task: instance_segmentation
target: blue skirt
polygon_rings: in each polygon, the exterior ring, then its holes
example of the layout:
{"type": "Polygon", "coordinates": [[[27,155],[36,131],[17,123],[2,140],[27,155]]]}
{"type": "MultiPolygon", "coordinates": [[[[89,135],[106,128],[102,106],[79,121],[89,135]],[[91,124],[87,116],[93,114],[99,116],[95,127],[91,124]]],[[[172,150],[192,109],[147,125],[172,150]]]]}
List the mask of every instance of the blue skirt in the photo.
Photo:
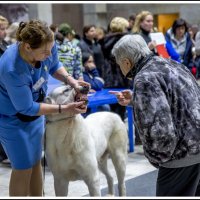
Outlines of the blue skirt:
{"type": "Polygon", "coordinates": [[[41,161],[42,151],[42,142],[44,131],[44,116],[42,116],[31,122],[23,122],[16,117],[15,116],[11,117],[1,115],[0,118],[0,140],[7,155],[11,163],[12,168],[20,170],[32,168],[40,159],[41,161]]]}

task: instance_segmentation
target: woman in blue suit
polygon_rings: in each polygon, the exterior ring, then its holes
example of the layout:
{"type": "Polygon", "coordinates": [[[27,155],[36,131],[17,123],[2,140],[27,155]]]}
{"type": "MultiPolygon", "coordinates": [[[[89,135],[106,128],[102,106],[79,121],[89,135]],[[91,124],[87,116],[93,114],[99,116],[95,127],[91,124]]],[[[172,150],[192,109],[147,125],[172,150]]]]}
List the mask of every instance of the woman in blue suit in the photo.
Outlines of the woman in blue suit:
{"type": "Polygon", "coordinates": [[[83,106],[85,102],[72,103],[65,105],[54,105],[46,104],[42,102],[47,91],[48,76],[49,74],[53,76],[57,79],[70,85],[79,92],[79,85],[88,85],[87,83],[78,81],[69,76],[62,64],[58,60],[57,51],[55,46],[53,33],[46,24],[38,20],[32,20],[29,22],[21,22],[17,31],[17,42],[9,47],[2,56],[0,60],[0,100],[1,104],[0,111],[0,140],[10,161],[11,161],[12,171],[10,180],[9,191],[10,196],[42,196],[43,185],[42,182],[41,157],[42,149],[42,138],[44,131],[44,115],[52,113],[71,112],[78,113],[82,113],[86,112],[86,107],[83,106]]]}

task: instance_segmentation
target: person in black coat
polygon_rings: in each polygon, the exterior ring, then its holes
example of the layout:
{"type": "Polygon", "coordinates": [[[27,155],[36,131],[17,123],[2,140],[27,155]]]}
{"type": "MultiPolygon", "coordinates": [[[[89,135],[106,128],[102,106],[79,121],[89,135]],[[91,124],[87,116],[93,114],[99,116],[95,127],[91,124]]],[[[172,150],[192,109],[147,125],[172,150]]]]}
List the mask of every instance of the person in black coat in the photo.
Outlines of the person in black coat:
{"type": "Polygon", "coordinates": [[[100,44],[97,42],[96,37],[96,26],[94,25],[86,25],[88,26],[84,26],[83,31],[83,40],[82,38],[78,44],[78,45],[81,49],[82,53],[85,52],[91,53],[93,55],[95,63],[96,66],[100,76],[102,76],[102,69],[104,65],[104,59],[103,52],[102,52],[100,44]]]}
{"type": "Polygon", "coordinates": [[[141,35],[147,44],[150,50],[155,54],[156,54],[156,49],[155,51],[156,44],[154,40],[153,42],[150,36],[151,31],[152,33],[154,23],[153,14],[151,12],[147,11],[141,11],[136,17],[134,25],[132,31],[134,34],[138,34],[141,35]]]}
{"type": "MultiPolygon", "coordinates": [[[[131,86],[132,85],[130,81],[124,77],[117,63],[116,62],[114,57],[111,52],[113,47],[118,40],[122,37],[127,34],[127,28],[129,24],[127,19],[120,17],[116,17],[111,20],[109,27],[110,32],[106,35],[101,43],[104,56],[105,60],[105,63],[102,76],[105,82],[104,88],[126,88],[131,86]]],[[[125,107],[122,106],[118,104],[114,104],[110,105],[112,111],[119,114],[123,121],[125,118],[125,107]]]]}
{"type": "MultiPolygon", "coordinates": [[[[8,20],[4,17],[0,15],[0,58],[4,52],[7,48],[9,44],[10,43],[8,43],[4,40],[6,36],[6,30],[8,26],[8,20]]],[[[1,143],[0,144],[0,162],[1,162],[7,159],[7,156],[5,152],[1,143]]]]}

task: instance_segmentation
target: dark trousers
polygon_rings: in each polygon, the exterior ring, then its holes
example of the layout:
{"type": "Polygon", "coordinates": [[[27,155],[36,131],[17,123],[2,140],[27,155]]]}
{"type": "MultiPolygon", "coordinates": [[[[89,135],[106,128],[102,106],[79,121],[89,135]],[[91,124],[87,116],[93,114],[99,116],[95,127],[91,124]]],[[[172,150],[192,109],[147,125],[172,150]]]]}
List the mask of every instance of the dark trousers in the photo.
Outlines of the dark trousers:
{"type": "Polygon", "coordinates": [[[159,167],[157,180],[156,191],[156,196],[200,196],[200,164],[196,164],[191,166],[178,168],[169,168],[159,167]]]}

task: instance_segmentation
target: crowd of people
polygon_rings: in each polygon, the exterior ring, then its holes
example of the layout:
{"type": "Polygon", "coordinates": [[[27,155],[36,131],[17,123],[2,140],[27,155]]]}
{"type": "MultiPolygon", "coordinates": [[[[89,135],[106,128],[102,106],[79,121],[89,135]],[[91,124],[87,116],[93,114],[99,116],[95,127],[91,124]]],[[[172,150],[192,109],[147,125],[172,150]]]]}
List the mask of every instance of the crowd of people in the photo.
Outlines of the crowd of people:
{"type": "MultiPolygon", "coordinates": [[[[185,20],[181,18],[176,19],[168,30],[164,33],[166,42],[165,47],[170,59],[164,59],[156,49],[157,43],[149,36],[155,31],[153,14],[148,11],[142,11],[137,14],[132,14],[128,19],[118,16],[113,18],[109,23],[107,29],[91,24],[84,25],[81,37],[67,21],[58,25],[54,24],[48,25],[38,20],[32,20],[28,22],[14,23],[10,24],[5,17],[0,15],[0,101],[4,101],[4,105],[0,111],[0,163],[9,158],[12,168],[9,191],[11,196],[42,195],[41,170],[40,161],[44,119],[40,116],[51,113],[72,111],[87,116],[91,111],[85,107],[80,107],[84,102],[75,103],[67,106],[61,105],[49,105],[42,103],[47,87],[45,80],[49,74],[73,87],[79,92],[79,85],[90,85],[91,93],[106,88],[120,88],[129,89],[121,93],[115,93],[120,103],[98,107],[100,111],[109,111],[117,113],[124,121],[126,117],[125,105],[131,104],[131,99],[133,100],[135,119],[135,144],[143,144],[145,155],[154,166],[159,167],[159,174],[157,184],[157,196],[186,194],[195,195],[192,191],[196,185],[189,187],[184,192],[183,183],[178,183],[184,177],[177,173],[176,169],[181,167],[188,178],[199,162],[196,156],[200,152],[198,139],[193,142],[194,138],[200,138],[198,134],[200,121],[199,111],[191,110],[193,115],[185,112],[189,107],[181,107],[182,104],[186,103],[184,95],[190,95],[190,100],[196,100],[196,105],[199,106],[200,97],[196,97],[198,86],[200,79],[200,31],[196,25],[191,25],[185,20]],[[177,192],[171,190],[168,194],[166,183],[173,187],[171,179],[161,179],[170,173],[181,178],[176,180],[181,190],[177,192]],[[147,71],[143,70],[150,62],[155,63],[147,71]],[[169,102],[164,93],[168,96],[172,95],[173,102],[169,102]],[[170,135],[161,145],[162,139],[165,134],[170,135]],[[189,136],[189,127],[193,129],[192,136],[189,136]],[[180,102],[177,99],[179,94],[184,101],[180,102]],[[25,126],[23,119],[31,120],[25,126]],[[186,170],[189,160],[191,168],[186,170]],[[18,133],[18,136],[11,134],[12,131],[18,133]],[[24,96],[24,100],[20,101],[20,95],[24,96]],[[188,155],[192,152],[192,160],[188,155]],[[180,142],[178,147],[173,144],[180,142]],[[182,88],[186,90],[173,91],[182,88]],[[126,92],[133,89],[133,93],[126,92]],[[148,138],[149,131],[152,138],[148,138]],[[21,154],[18,148],[19,144],[21,149],[21,154]],[[15,136],[16,142],[12,143],[15,136]],[[198,124],[192,124],[191,120],[198,124]],[[187,146],[190,142],[191,148],[187,146]],[[180,106],[177,111],[176,106],[180,106]],[[20,178],[21,182],[16,182],[20,178]]],[[[191,182],[198,182],[197,179],[191,179],[191,182]]]]}

